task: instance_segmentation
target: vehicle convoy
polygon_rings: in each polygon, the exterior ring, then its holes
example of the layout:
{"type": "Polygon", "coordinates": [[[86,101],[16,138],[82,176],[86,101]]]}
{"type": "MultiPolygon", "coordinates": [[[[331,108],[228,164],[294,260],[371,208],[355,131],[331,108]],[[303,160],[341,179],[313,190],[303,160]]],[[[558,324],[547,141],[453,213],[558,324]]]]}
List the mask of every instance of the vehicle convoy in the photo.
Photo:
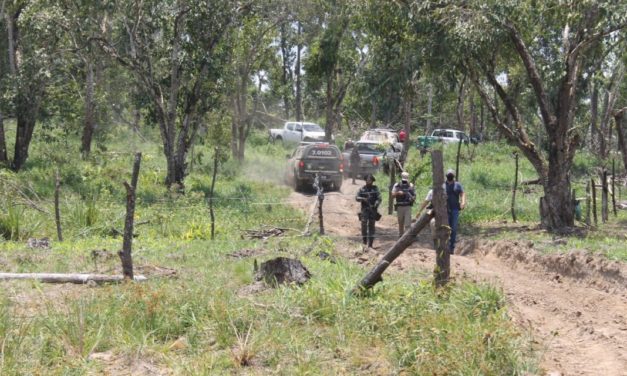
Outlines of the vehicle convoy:
{"type": "Polygon", "coordinates": [[[434,129],[430,136],[419,136],[417,139],[416,146],[420,149],[427,149],[437,142],[441,142],[446,144],[456,142],[463,142],[467,144],[469,140],[468,136],[463,132],[458,130],[452,129],[434,129]]]}
{"type": "MultiPolygon", "coordinates": [[[[400,155],[400,151],[393,144],[387,143],[382,143],[375,141],[358,141],[353,144],[358,150],[360,158],[359,165],[357,169],[356,177],[363,177],[369,174],[375,174],[382,167],[386,173],[388,161],[393,158],[398,159],[400,155]]],[[[352,148],[350,148],[343,151],[343,156],[345,164],[344,172],[347,177],[352,170],[350,159],[352,148]]]]}
{"type": "Polygon", "coordinates": [[[287,184],[293,186],[295,190],[301,190],[307,187],[312,187],[317,176],[323,187],[328,190],[339,190],[342,186],[344,167],[344,158],[337,146],[319,142],[315,143],[303,143],[297,146],[291,155],[287,155],[288,159],[285,174],[285,179],[287,184]]]}
{"type": "Polygon", "coordinates": [[[317,124],[306,122],[286,122],[283,128],[279,129],[270,129],[269,138],[271,142],[280,141],[286,143],[298,143],[302,141],[307,142],[324,141],[325,135],[324,129],[317,124]]]}

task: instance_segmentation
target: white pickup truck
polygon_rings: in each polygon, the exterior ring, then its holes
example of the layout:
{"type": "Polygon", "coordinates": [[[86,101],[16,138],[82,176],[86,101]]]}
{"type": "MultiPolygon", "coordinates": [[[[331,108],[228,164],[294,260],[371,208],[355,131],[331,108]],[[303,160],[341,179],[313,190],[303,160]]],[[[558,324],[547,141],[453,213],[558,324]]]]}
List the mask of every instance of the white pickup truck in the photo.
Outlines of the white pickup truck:
{"type": "Polygon", "coordinates": [[[284,143],[298,143],[302,141],[309,142],[324,141],[325,135],[324,129],[317,124],[305,122],[286,122],[282,129],[270,129],[269,139],[271,142],[280,141],[284,143]]]}

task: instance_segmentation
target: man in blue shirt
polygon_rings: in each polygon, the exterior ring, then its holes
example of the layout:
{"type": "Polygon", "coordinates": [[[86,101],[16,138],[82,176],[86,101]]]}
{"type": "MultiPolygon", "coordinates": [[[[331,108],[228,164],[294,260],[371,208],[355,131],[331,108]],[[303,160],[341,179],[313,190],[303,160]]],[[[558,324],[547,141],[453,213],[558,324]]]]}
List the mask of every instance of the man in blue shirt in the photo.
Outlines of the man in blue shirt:
{"type": "Polygon", "coordinates": [[[461,184],[455,180],[455,170],[449,169],[446,174],[445,190],[447,198],[448,218],[449,224],[451,231],[449,242],[449,253],[454,254],[458,224],[459,212],[465,208],[466,202],[465,193],[461,184]]]}
{"type": "MultiPolygon", "coordinates": [[[[450,254],[454,254],[454,250],[458,226],[459,211],[464,209],[466,205],[466,197],[462,185],[455,180],[455,170],[449,169],[446,174],[446,181],[444,185],[447,201],[448,220],[451,231],[449,242],[449,250],[450,254]]],[[[418,218],[423,209],[426,207],[430,210],[432,208],[431,204],[433,192],[430,189],[415,217],[418,218]]],[[[430,222],[432,234],[435,234],[435,221],[433,218],[430,222]]]]}

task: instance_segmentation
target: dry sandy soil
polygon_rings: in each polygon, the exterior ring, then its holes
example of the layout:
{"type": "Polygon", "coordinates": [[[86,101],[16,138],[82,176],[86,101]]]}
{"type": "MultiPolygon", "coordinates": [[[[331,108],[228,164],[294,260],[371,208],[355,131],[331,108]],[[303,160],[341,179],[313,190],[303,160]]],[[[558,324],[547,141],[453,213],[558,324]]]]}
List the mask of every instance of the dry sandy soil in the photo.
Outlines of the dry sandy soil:
{"type": "MultiPolygon", "coordinates": [[[[484,241],[461,235],[459,245],[451,259],[452,278],[458,280],[488,281],[502,288],[510,307],[511,315],[519,328],[530,331],[540,350],[542,375],[627,375],[627,264],[609,261],[582,251],[572,251],[566,254],[542,255],[535,251],[533,242],[499,241],[484,241]]],[[[361,251],[357,213],[359,209],[354,197],[359,186],[346,180],[341,191],[327,193],[323,204],[325,233],[347,240],[338,242],[339,253],[360,263],[375,264],[394,243],[398,236],[396,215],[386,215],[377,223],[375,249],[361,251]]],[[[430,232],[427,228],[416,240],[391,266],[388,272],[411,269],[432,270],[435,264],[430,232]]],[[[310,194],[293,192],[290,198],[293,205],[309,213],[316,198],[310,194]]],[[[519,231],[539,231],[521,227],[519,231]]],[[[313,223],[311,229],[316,230],[319,224],[313,223]]],[[[387,208],[381,208],[382,215],[387,213],[387,208]]]]}

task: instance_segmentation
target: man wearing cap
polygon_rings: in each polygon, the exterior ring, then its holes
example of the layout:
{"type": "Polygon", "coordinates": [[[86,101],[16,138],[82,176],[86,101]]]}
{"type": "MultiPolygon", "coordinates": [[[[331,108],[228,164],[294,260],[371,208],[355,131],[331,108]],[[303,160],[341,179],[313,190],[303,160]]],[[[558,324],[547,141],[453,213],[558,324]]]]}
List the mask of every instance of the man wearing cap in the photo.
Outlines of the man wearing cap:
{"type": "Polygon", "coordinates": [[[376,179],[373,175],[369,174],[365,178],[366,184],[362,187],[361,187],[356,196],[356,200],[361,203],[361,209],[358,215],[361,223],[361,231],[363,243],[372,248],[375,234],[375,221],[381,217],[377,210],[381,202],[381,196],[377,186],[373,184],[376,179]]]}
{"type": "Polygon", "coordinates": [[[401,183],[395,183],[392,190],[392,197],[396,199],[395,207],[397,214],[399,230],[399,237],[403,235],[406,230],[411,224],[411,208],[415,200],[416,196],[415,190],[413,184],[408,181],[409,177],[409,173],[405,171],[401,173],[401,183]]]}

